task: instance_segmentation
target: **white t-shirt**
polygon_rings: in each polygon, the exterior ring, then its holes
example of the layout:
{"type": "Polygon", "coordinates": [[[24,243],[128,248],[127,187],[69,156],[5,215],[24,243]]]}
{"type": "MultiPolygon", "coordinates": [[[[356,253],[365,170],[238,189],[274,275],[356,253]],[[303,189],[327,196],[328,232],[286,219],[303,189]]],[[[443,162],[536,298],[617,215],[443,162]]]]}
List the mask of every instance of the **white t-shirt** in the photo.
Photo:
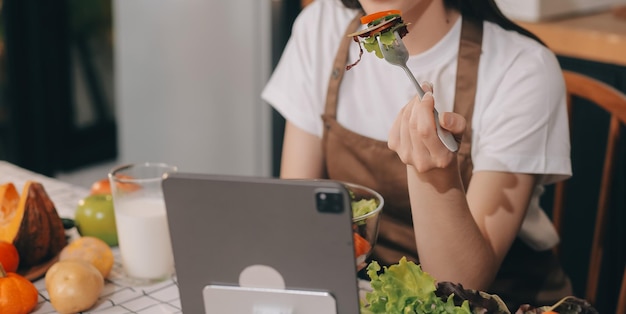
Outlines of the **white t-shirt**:
{"type": "MultiPolygon", "coordinates": [[[[558,237],[548,218],[539,205],[539,197],[543,192],[543,185],[567,178],[571,175],[569,132],[565,100],[564,80],[557,60],[551,51],[532,39],[489,22],[484,22],[482,53],[479,66],[476,99],[472,122],[472,159],[475,171],[500,171],[537,174],[541,175],[532,197],[528,212],[519,235],[524,241],[537,250],[547,249],[558,243],[558,237]]],[[[341,40],[356,11],[344,7],[339,0],[316,0],[306,7],[294,23],[291,35],[278,65],[261,96],[290,122],[302,129],[321,138],[323,131],[321,116],[324,111],[326,93],[334,59],[341,40]]],[[[339,92],[337,119],[348,130],[386,142],[391,125],[402,107],[416,94],[415,88],[402,69],[364,51],[361,62],[345,73],[339,92]]],[[[457,60],[461,23],[460,18],[446,36],[432,48],[420,54],[411,56],[407,64],[419,82],[428,81],[433,83],[436,107],[441,112],[453,110],[457,60]]],[[[358,60],[359,47],[355,42],[351,47],[348,63],[358,60]]]]}

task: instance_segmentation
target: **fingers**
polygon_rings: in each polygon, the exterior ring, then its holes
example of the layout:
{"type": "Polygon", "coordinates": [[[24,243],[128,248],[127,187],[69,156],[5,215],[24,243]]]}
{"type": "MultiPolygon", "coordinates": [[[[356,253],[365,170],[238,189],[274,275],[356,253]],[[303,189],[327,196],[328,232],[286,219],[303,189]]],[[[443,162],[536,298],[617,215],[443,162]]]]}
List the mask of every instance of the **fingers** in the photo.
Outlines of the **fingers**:
{"type": "Polygon", "coordinates": [[[409,119],[409,127],[411,131],[411,135],[416,140],[427,140],[431,138],[436,129],[433,112],[434,108],[434,99],[431,91],[427,91],[420,102],[418,101],[413,102],[413,104],[409,119]]]}
{"type": "MultiPolygon", "coordinates": [[[[424,84],[425,94],[420,101],[419,97],[414,97],[401,111],[396,118],[391,128],[388,143],[389,148],[395,151],[405,164],[414,166],[417,171],[424,172],[434,168],[443,168],[449,166],[455,155],[449,151],[441,142],[437,134],[433,111],[435,101],[432,95],[432,87],[428,84],[424,84]]],[[[464,129],[464,120],[457,122],[454,117],[450,122],[452,126],[464,129]]]]}
{"type": "MultiPolygon", "coordinates": [[[[390,130],[388,141],[388,147],[396,152],[402,161],[406,164],[412,165],[414,160],[428,152],[423,145],[420,140],[413,140],[414,136],[412,135],[419,126],[417,118],[420,114],[418,112],[421,102],[418,96],[415,96],[411,101],[404,106],[394,121],[390,130]]],[[[426,157],[429,156],[422,156],[418,158],[426,157]]]]}
{"type": "Polygon", "coordinates": [[[443,129],[450,131],[457,139],[461,137],[465,131],[467,122],[464,117],[456,113],[452,112],[443,112],[439,113],[439,117],[440,125],[443,129]]]}
{"type": "Polygon", "coordinates": [[[425,151],[419,155],[423,157],[429,157],[428,159],[415,162],[414,166],[419,170],[423,168],[427,170],[433,167],[441,168],[446,166],[450,159],[450,152],[441,141],[437,133],[435,119],[433,111],[434,111],[435,100],[431,92],[431,88],[426,88],[428,90],[422,99],[421,103],[414,105],[411,120],[409,136],[412,143],[421,143],[425,151]]]}
{"type": "Polygon", "coordinates": [[[421,84],[422,89],[425,93],[429,92],[433,93],[434,92],[433,85],[431,82],[425,81],[421,84]]]}

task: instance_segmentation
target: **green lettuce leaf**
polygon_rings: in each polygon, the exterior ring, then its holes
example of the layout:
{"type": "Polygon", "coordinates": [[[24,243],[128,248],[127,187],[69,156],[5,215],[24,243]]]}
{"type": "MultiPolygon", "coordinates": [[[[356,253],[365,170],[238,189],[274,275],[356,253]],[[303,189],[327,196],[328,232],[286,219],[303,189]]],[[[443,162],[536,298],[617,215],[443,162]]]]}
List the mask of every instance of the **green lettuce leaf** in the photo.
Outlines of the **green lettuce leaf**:
{"type": "Polygon", "coordinates": [[[395,40],[395,35],[393,30],[388,30],[390,31],[383,32],[379,35],[381,43],[387,46],[391,46],[395,40]]]}
{"type": "Polygon", "coordinates": [[[367,214],[375,210],[378,206],[377,200],[374,198],[370,198],[372,199],[363,199],[356,201],[352,201],[351,204],[352,209],[353,213],[353,217],[359,217],[367,214]]]}
{"type": "Polygon", "coordinates": [[[373,36],[363,39],[362,44],[363,42],[363,46],[366,50],[368,53],[374,52],[377,57],[383,60],[383,56],[375,36],[373,36]]]}
{"type": "Polygon", "coordinates": [[[452,294],[445,300],[435,295],[436,285],[434,278],[422,270],[420,266],[403,257],[397,264],[384,268],[382,274],[380,265],[374,261],[367,266],[367,273],[371,280],[372,291],[366,294],[366,301],[361,308],[361,313],[376,314],[396,314],[429,313],[470,314],[469,302],[465,301],[459,306],[455,306],[452,294]]]}

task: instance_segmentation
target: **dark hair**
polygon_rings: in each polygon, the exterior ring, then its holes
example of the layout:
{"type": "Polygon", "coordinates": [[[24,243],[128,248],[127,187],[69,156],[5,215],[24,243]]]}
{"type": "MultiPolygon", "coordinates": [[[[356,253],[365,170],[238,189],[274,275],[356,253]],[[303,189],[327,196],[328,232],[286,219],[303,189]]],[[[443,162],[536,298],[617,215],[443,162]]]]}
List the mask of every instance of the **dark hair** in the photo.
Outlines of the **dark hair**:
{"type": "MultiPolygon", "coordinates": [[[[492,22],[507,30],[513,30],[534,39],[540,43],[545,45],[539,38],[532,33],[518,25],[503,15],[494,0],[443,0],[446,7],[456,9],[464,16],[473,17],[482,21],[484,20],[492,22]]],[[[345,7],[356,9],[362,9],[362,8],[358,0],[341,0],[345,7]]]]}

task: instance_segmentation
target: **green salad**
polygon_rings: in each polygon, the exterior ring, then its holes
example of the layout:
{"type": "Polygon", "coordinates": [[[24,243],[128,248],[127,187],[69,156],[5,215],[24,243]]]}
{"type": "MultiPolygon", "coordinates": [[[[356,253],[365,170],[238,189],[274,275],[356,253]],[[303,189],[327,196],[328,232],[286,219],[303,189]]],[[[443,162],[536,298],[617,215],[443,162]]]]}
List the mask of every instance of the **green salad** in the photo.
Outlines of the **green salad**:
{"type": "Polygon", "coordinates": [[[380,38],[380,41],[385,47],[392,46],[396,40],[395,33],[397,32],[401,39],[408,33],[407,24],[403,21],[399,10],[390,10],[373,13],[360,19],[363,24],[367,23],[367,28],[347,35],[352,38],[359,46],[359,58],[353,63],[346,66],[346,69],[349,70],[360,62],[364,47],[368,52],[372,52],[379,58],[384,59],[377,40],[380,38]]]}
{"type": "Polygon", "coordinates": [[[365,300],[362,300],[361,309],[361,314],[419,314],[426,313],[473,314],[509,314],[513,313],[540,314],[547,312],[565,314],[598,314],[597,310],[587,301],[573,296],[567,296],[552,305],[538,306],[523,304],[515,311],[511,311],[498,295],[470,289],[465,289],[461,284],[449,282],[436,282],[434,278],[422,270],[420,266],[403,257],[397,264],[382,268],[376,261],[372,261],[367,267],[367,273],[370,278],[372,291],[366,293],[365,300]]]}
{"type": "Polygon", "coordinates": [[[422,270],[420,266],[403,257],[398,263],[388,267],[384,267],[383,272],[379,274],[381,267],[375,260],[367,266],[367,273],[371,280],[372,291],[366,293],[366,303],[361,305],[361,314],[397,314],[430,313],[471,314],[469,303],[466,299],[460,306],[456,306],[453,299],[454,295],[450,295],[446,299],[438,297],[436,293],[437,287],[434,278],[422,270]]]}
{"type": "Polygon", "coordinates": [[[379,20],[391,20],[397,17],[398,23],[393,26],[389,29],[382,32],[378,32],[374,33],[367,37],[362,40],[363,46],[368,53],[374,52],[377,57],[381,59],[384,58],[381,51],[378,43],[377,38],[380,38],[381,43],[387,46],[391,46],[396,39],[395,35],[395,31],[401,29],[406,29],[406,25],[401,19],[399,14],[392,14],[394,15],[389,15],[374,22],[370,24],[375,25],[382,23],[379,20]]]}
{"type": "Polygon", "coordinates": [[[378,206],[377,200],[373,198],[371,199],[363,199],[356,201],[353,200],[351,203],[353,217],[360,217],[374,211],[378,206]]]}

